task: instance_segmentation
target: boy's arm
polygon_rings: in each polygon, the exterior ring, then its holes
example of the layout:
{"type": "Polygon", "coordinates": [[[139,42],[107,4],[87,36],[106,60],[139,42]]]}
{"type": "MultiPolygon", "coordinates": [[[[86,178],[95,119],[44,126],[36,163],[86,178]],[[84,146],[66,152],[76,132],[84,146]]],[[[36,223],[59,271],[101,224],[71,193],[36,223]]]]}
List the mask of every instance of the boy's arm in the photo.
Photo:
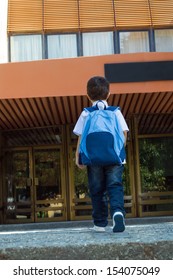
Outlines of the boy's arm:
{"type": "Polygon", "coordinates": [[[128,131],[123,131],[124,135],[124,139],[125,137],[124,142],[124,147],[126,147],[127,139],[127,135],[128,131]]]}
{"type": "Polygon", "coordinates": [[[80,140],[81,136],[78,137],[76,152],[75,157],[75,162],[76,164],[80,169],[84,169],[86,166],[85,165],[81,165],[79,162],[79,150],[80,140]]]}

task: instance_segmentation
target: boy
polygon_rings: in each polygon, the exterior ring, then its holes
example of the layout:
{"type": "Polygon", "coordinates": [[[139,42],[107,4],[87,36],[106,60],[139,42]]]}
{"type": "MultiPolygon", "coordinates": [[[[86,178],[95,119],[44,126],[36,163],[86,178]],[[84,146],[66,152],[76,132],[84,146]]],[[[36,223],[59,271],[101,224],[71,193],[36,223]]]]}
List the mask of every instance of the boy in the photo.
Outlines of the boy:
{"type": "MultiPolygon", "coordinates": [[[[122,183],[122,175],[124,167],[123,165],[109,165],[105,166],[95,165],[88,165],[87,168],[89,188],[91,197],[92,205],[93,210],[92,215],[94,223],[94,230],[100,232],[104,232],[106,227],[108,223],[108,205],[107,194],[108,194],[110,205],[110,214],[113,221],[113,232],[122,232],[125,230],[124,215],[125,217],[124,204],[124,195],[122,183]]],[[[105,105],[107,108],[108,106],[107,100],[110,94],[109,89],[109,83],[104,77],[97,76],[90,78],[87,84],[87,95],[93,106],[98,105],[99,110],[103,110],[105,105]]],[[[82,169],[86,166],[80,164],[79,159],[79,150],[80,140],[81,136],[86,117],[90,113],[84,110],[81,114],[77,122],[73,131],[78,136],[78,140],[76,152],[76,165],[82,169]]],[[[126,145],[127,133],[129,130],[126,123],[124,118],[119,109],[115,113],[120,123],[122,130],[124,134],[124,145],[126,145]]],[[[99,146],[103,143],[98,143],[99,146]]]]}

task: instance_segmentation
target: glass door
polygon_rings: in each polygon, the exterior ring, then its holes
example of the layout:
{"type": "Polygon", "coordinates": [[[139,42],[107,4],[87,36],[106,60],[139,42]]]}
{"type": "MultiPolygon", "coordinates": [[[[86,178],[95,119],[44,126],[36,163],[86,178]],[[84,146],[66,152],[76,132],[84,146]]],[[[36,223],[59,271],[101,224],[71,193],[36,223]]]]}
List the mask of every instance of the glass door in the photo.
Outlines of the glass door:
{"type": "Polygon", "coordinates": [[[33,156],[34,178],[34,186],[35,206],[34,204],[35,210],[35,221],[39,222],[40,221],[47,221],[66,220],[66,209],[65,205],[66,191],[64,179],[64,174],[65,170],[63,168],[64,164],[63,163],[62,153],[61,148],[57,147],[50,147],[46,148],[37,148],[33,150],[33,156]]]}
{"type": "Polygon", "coordinates": [[[66,220],[66,200],[65,173],[65,169],[63,161],[62,148],[53,146],[54,147],[30,148],[22,148],[7,150],[6,153],[4,165],[4,189],[3,187],[4,195],[4,218],[6,223],[22,223],[51,221],[66,220]]]}
{"type": "Polygon", "coordinates": [[[5,170],[4,185],[5,199],[4,203],[5,207],[5,217],[6,223],[16,223],[31,222],[34,220],[33,197],[32,180],[31,157],[31,149],[25,149],[16,150],[15,149],[6,151],[5,162],[5,170]]]}

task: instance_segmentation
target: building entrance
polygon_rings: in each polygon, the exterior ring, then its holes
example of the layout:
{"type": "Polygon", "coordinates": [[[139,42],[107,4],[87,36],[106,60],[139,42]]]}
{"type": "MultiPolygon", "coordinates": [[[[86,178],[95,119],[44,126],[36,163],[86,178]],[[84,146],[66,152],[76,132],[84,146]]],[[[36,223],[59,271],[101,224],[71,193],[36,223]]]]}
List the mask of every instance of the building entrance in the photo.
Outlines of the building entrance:
{"type": "Polygon", "coordinates": [[[66,201],[66,189],[62,187],[64,183],[65,176],[64,176],[62,152],[60,147],[54,146],[49,147],[13,149],[6,151],[4,170],[4,187],[3,191],[5,200],[4,205],[4,214],[5,223],[15,223],[47,221],[66,220],[66,213],[65,209],[66,201]]]}

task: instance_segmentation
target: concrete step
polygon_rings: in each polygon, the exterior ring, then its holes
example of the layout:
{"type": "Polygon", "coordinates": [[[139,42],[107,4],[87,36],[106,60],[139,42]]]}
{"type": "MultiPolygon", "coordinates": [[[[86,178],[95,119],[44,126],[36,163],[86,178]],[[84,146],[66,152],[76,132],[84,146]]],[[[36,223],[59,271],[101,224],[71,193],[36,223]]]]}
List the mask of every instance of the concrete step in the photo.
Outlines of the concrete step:
{"type": "Polygon", "coordinates": [[[93,260],[97,259],[102,260],[140,260],[144,259],[171,260],[173,259],[173,217],[160,217],[156,218],[128,219],[126,221],[126,230],[121,233],[112,233],[111,222],[104,233],[100,233],[94,232],[92,228],[93,226],[91,221],[75,222],[47,223],[41,224],[5,225],[0,225],[0,259],[23,260],[93,260]]]}

